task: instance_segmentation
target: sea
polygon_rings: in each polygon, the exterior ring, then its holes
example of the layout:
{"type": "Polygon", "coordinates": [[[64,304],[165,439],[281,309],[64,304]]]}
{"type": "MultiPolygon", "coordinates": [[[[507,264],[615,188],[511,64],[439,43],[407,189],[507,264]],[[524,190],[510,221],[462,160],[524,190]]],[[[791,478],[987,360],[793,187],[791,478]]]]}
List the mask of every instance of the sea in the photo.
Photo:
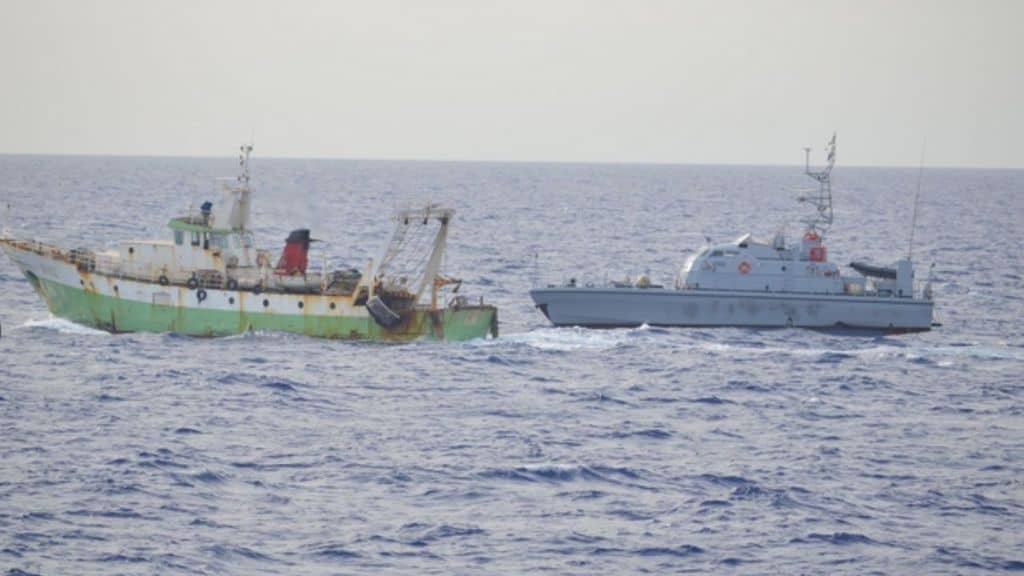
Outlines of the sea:
{"type": "MultiPolygon", "coordinates": [[[[899,335],[782,329],[552,328],[528,297],[529,288],[576,278],[581,284],[647,276],[670,286],[691,251],[749,233],[769,239],[783,226],[793,238],[811,209],[795,200],[816,184],[797,166],[619,165],[269,159],[252,157],[253,222],[259,245],[278,251],[291,228],[312,228],[314,262],[360,267],[383,250],[391,236],[393,210],[433,202],[456,208],[443,269],[464,281],[461,293],[499,306],[500,337],[466,342],[359,343],[264,331],[214,339],[167,334],[108,334],[53,317],[11,261],[0,257],[0,574],[881,574],[977,574],[1024,570],[1024,175],[1024,170],[835,167],[835,222],[826,237],[830,260],[890,264],[912,249],[920,280],[933,279],[936,327],[929,332],[899,335]]],[[[170,238],[167,221],[218,196],[218,176],[235,176],[238,159],[0,156],[0,221],[13,235],[73,246],[112,247],[118,240],[170,238]]]]}

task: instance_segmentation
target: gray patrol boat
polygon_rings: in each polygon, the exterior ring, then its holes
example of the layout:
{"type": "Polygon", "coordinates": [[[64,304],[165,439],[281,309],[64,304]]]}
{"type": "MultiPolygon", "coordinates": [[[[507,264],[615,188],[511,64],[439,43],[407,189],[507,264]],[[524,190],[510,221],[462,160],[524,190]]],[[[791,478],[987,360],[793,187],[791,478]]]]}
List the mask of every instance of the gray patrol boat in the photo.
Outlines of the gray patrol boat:
{"type": "Polygon", "coordinates": [[[929,330],[932,326],[933,304],[930,278],[922,289],[915,288],[914,268],[909,254],[890,267],[851,263],[855,276],[842,275],[837,265],[829,261],[823,237],[833,221],[830,175],[835,161],[835,134],[827,144],[827,165],[817,172],[810,169],[808,152],[805,173],[818,182],[817,195],[799,199],[816,207],[813,216],[803,222],[807,226],[797,244],[788,243],[783,232],[778,232],[770,243],[756,240],[749,233],[729,243],[705,246],[687,259],[671,289],[655,285],[644,275],[631,282],[615,282],[604,286],[578,285],[576,281],[534,289],[529,292],[538,309],[556,326],[608,327],[661,326],[719,326],[835,328],[867,329],[900,332],[929,330]]]}

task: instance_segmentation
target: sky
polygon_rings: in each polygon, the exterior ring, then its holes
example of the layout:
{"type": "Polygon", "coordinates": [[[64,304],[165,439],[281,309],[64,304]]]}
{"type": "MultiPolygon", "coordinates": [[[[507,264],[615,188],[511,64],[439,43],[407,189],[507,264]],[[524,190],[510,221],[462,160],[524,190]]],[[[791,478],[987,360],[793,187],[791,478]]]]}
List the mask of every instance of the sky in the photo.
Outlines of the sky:
{"type": "Polygon", "coordinates": [[[253,139],[259,156],[506,161],[768,164],[802,164],[804,145],[819,149],[837,131],[839,164],[918,166],[924,151],[925,166],[1024,167],[1024,1],[868,0],[657,1],[543,0],[324,1],[116,0],[104,1],[0,0],[0,153],[232,156],[241,142],[253,139]]]}

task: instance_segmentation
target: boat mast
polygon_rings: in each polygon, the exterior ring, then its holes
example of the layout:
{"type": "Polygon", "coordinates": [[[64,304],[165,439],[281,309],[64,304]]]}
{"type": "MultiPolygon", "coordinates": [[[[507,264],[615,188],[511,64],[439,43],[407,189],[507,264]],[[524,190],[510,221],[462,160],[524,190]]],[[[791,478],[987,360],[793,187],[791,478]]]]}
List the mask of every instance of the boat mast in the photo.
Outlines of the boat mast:
{"type": "Polygon", "coordinates": [[[921,155],[918,174],[916,191],[914,200],[910,235],[908,245],[908,249],[907,260],[912,260],[912,255],[918,210],[920,193],[921,191],[923,172],[923,165],[925,153],[925,145],[922,143],[921,155]]]}
{"type": "Polygon", "coordinates": [[[236,230],[245,230],[249,227],[250,213],[250,197],[251,193],[250,186],[249,158],[254,146],[250,143],[240,146],[239,161],[239,173],[236,179],[237,185],[233,190],[225,188],[225,192],[231,195],[231,199],[225,198],[227,221],[223,223],[236,230]]]}
{"type": "Polygon", "coordinates": [[[252,144],[247,144],[240,147],[239,163],[240,169],[240,173],[237,180],[241,188],[248,189],[250,177],[249,170],[249,157],[253,148],[252,144]]]}
{"type": "Polygon", "coordinates": [[[835,162],[836,135],[834,132],[826,147],[827,153],[827,163],[824,168],[818,171],[812,171],[809,162],[810,148],[805,146],[805,174],[818,182],[819,186],[817,198],[800,197],[798,201],[811,203],[816,209],[816,216],[807,221],[809,229],[822,233],[830,227],[833,221],[832,193],[831,189],[830,174],[835,162]]]}

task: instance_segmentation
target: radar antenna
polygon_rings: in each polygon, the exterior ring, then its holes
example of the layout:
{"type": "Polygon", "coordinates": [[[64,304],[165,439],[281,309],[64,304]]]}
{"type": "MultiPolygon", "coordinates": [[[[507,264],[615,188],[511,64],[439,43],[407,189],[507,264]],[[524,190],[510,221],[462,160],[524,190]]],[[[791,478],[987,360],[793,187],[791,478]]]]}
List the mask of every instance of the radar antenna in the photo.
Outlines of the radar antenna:
{"type": "Polygon", "coordinates": [[[244,188],[248,188],[250,178],[249,169],[249,157],[253,148],[252,144],[245,144],[240,147],[239,162],[240,172],[237,178],[238,183],[244,188]]]}
{"type": "Polygon", "coordinates": [[[833,212],[830,174],[835,162],[836,144],[836,134],[834,133],[826,145],[827,161],[825,167],[817,171],[811,171],[809,160],[811,148],[805,146],[805,174],[818,182],[819,186],[817,197],[813,198],[804,196],[800,197],[798,201],[811,203],[816,208],[816,215],[807,221],[809,229],[824,233],[833,223],[833,212]]]}
{"type": "Polygon", "coordinates": [[[253,146],[251,143],[240,145],[238,158],[239,174],[234,178],[229,177],[216,179],[222,184],[221,198],[213,214],[218,227],[240,230],[249,228],[250,217],[250,177],[249,162],[253,146]]]}

